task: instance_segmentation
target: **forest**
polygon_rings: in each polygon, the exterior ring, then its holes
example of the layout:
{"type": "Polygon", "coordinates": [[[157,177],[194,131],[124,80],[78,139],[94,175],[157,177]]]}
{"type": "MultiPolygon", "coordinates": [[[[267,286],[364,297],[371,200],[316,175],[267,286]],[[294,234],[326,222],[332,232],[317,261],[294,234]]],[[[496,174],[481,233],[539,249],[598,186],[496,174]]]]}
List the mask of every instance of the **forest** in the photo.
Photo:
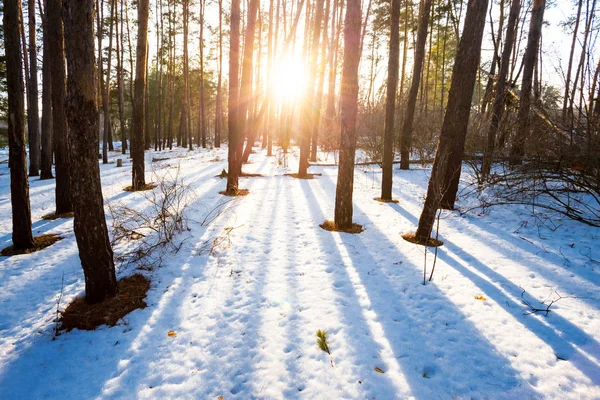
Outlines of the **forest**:
{"type": "Polygon", "coordinates": [[[494,399],[592,399],[600,397],[600,13],[594,0],[26,0],[2,0],[0,10],[0,399],[74,398],[323,399],[489,398],[494,399]]]}

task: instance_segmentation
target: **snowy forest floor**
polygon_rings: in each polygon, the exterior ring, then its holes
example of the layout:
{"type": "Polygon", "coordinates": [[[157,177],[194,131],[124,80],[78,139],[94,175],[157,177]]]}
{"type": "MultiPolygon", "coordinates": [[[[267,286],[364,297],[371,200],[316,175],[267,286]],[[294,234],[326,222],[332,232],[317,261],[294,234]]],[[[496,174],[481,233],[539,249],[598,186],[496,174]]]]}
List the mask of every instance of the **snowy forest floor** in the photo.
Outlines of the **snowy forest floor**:
{"type": "MultiPolygon", "coordinates": [[[[318,226],[333,215],[337,167],[311,167],[310,172],[323,174],[312,180],[298,180],[283,174],[296,171],[297,158],[289,157],[288,169],[259,149],[243,170],[265,176],[240,179],[240,187],[249,189],[249,195],[232,200],[219,194],[226,182],[216,176],[226,167],[227,148],[189,151],[182,149],[146,154],[147,182],[180,165],[182,178],[195,192],[187,211],[189,230],[179,235],[180,251],[166,255],[157,269],[142,272],[152,279],[146,307],[127,315],[118,325],[90,331],[74,330],[54,337],[57,301],[61,310],[84,291],[84,281],[70,219],[40,220],[40,216],[54,211],[54,180],[29,179],[34,234],[57,233],[65,239],[37,253],[0,258],[0,399],[64,398],[69,399],[108,398],[256,399],[531,398],[600,398],[600,300],[599,229],[550,215],[534,217],[525,206],[499,206],[484,214],[444,212],[440,222],[440,246],[434,279],[423,286],[424,248],[404,241],[400,234],[415,231],[431,167],[414,166],[411,171],[394,171],[394,195],[399,204],[374,201],[380,194],[381,170],[376,166],[355,168],[354,220],[366,229],[358,235],[328,232],[318,226]],[[316,347],[316,330],[326,330],[331,356],[316,347]],[[523,300],[540,309],[558,296],[549,313],[530,314],[523,300]],[[219,214],[209,225],[200,223],[215,208],[219,214]],[[152,157],[169,159],[152,162],[152,157]]],[[[124,168],[101,164],[105,204],[119,204],[149,212],[145,194],[122,191],[130,182],[130,160],[125,158],[124,168]]],[[[4,162],[0,166],[0,249],[11,244],[11,215],[8,167],[4,162]]],[[[118,269],[119,278],[140,271],[131,264],[118,269]]],[[[427,252],[428,271],[434,254],[427,252]]],[[[469,180],[469,171],[463,171],[463,183],[469,180]]],[[[123,156],[111,152],[111,162],[123,156]]]]}

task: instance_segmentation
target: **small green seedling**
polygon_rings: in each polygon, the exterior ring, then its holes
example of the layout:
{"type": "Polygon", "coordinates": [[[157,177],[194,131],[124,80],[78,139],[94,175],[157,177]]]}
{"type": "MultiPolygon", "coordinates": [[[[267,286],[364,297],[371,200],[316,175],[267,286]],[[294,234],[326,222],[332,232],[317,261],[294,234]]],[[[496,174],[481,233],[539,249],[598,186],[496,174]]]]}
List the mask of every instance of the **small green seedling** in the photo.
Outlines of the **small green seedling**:
{"type": "Polygon", "coordinates": [[[327,335],[326,331],[319,330],[318,329],[316,333],[317,339],[317,344],[320,349],[325,352],[331,355],[329,347],[327,341],[327,335]]]}

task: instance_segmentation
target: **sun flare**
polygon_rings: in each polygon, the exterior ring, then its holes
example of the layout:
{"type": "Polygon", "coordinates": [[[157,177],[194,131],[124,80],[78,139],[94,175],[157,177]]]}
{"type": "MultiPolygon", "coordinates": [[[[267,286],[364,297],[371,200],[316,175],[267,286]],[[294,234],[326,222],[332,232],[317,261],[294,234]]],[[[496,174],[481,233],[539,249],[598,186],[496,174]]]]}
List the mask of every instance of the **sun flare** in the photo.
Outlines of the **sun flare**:
{"type": "Polygon", "coordinates": [[[273,91],[276,97],[284,101],[294,101],[300,98],[304,89],[306,81],[306,73],[304,65],[301,61],[292,59],[285,59],[278,63],[275,70],[275,75],[273,91]]]}

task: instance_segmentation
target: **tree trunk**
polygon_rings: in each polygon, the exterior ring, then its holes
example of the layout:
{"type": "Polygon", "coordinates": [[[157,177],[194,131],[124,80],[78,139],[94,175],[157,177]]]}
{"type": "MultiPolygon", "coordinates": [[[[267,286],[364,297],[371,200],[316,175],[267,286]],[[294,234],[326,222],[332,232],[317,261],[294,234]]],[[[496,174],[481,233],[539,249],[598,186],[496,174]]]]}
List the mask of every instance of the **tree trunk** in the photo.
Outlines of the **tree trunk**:
{"type": "Polygon", "coordinates": [[[530,23],[528,40],[523,62],[523,75],[521,89],[521,95],[517,117],[518,128],[510,153],[510,165],[516,165],[521,164],[524,153],[525,144],[528,133],[530,122],[529,114],[531,106],[532,78],[538,52],[539,41],[541,36],[544,10],[546,4],[545,0],[534,0],[533,5],[530,23]]]}
{"type": "Polygon", "coordinates": [[[131,148],[133,165],[132,166],[132,190],[136,191],[142,189],[145,185],[144,144],[144,102],[147,47],[148,16],[149,10],[149,0],[138,0],[137,8],[138,18],[138,34],[136,50],[136,72],[134,84],[134,103],[132,121],[133,131],[131,148]]]}
{"type": "MultiPolygon", "coordinates": [[[[118,106],[120,129],[122,148],[122,154],[125,155],[127,150],[127,140],[124,110],[123,66],[124,49],[123,42],[123,1],[121,1],[119,20],[115,21],[116,33],[116,43],[117,65],[117,80],[118,102],[118,106]]],[[[117,15],[115,11],[115,16],[117,15]]]]}
{"type": "Polygon", "coordinates": [[[205,108],[204,65],[204,33],[203,35],[204,28],[205,0],[200,0],[200,26],[199,43],[200,65],[200,77],[199,110],[199,115],[198,132],[200,133],[199,138],[201,138],[201,143],[198,139],[198,145],[207,148],[206,139],[206,121],[205,108]]]}
{"type": "Polygon", "coordinates": [[[103,164],[108,164],[108,149],[107,145],[108,139],[108,132],[105,123],[106,119],[105,106],[105,97],[106,95],[104,87],[104,67],[102,49],[102,45],[104,26],[104,16],[103,9],[104,11],[103,0],[96,0],[96,19],[97,27],[96,29],[98,49],[97,61],[98,73],[98,89],[102,104],[102,114],[98,113],[99,124],[102,128],[102,158],[103,164]],[[103,119],[101,125],[100,124],[100,119],[101,115],[103,119]]]}
{"type": "Polygon", "coordinates": [[[494,41],[493,32],[493,26],[492,15],[493,3],[490,9],[490,25],[494,47],[494,52],[490,69],[490,73],[485,88],[481,113],[485,115],[492,93],[494,77],[499,58],[500,46],[502,42],[502,38],[504,19],[504,11],[505,1],[501,0],[499,6],[500,17],[499,18],[497,35],[494,41]]]}
{"type": "Polygon", "coordinates": [[[233,195],[237,194],[238,190],[238,182],[241,169],[241,154],[238,150],[243,144],[240,127],[240,115],[238,106],[239,98],[239,80],[238,80],[240,41],[240,0],[231,0],[230,29],[229,70],[229,89],[228,112],[228,135],[229,139],[228,148],[228,171],[226,193],[233,195]]]}
{"type": "Polygon", "coordinates": [[[22,57],[19,34],[19,19],[21,3],[19,0],[4,0],[3,18],[4,28],[4,39],[6,62],[6,75],[8,98],[8,129],[10,172],[10,186],[12,213],[12,233],[13,249],[20,250],[34,247],[29,198],[29,185],[27,175],[27,170],[24,123],[24,101],[23,94],[24,90],[23,73],[21,61],[22,57]]]}
{"type": "Polygon", "coordinates": [[[55,161],[56,187],[56,213],[61,214],[73,211],[71,200],[68,134],[65,108],[66,88],[66,80],[63,35],[63,25],[61,13],[61,0],[47,0],[48,44],[50,67],[51,65],[52,101],[53,132],[55,161]]]}
{"type": "Polygon", "coordinates": [[[448,177],[456,174],[460,175],[460,166],[471,108],[472,97],[476,79],[479,62],[488,1],[484,0],[469,0],[467,10],[463,32],[457,51],[449,94],[447,107],[433,167],[423,210],[419,220],[416,236],[419,243],[424,244],[428,241],[441,200],[448,185],[448,177]],[[456,169],[456,160],[460,160],[456,169]]]}
{"type": "Polygon", "coordinates": [[[327,52],[328,36],[327,29],[330,11],[330,6],[331,0],[327,0],[325,14],[323,20],[323,37],[321,41],[321,47],[320,62],[318,76],[317,89],[315,99],[315,119],[313,123],[311,142],[311,148],[310,161],[315,162],[317,161],[319,134],[321,123],[321,111],[323,96],[323,91],[325,79],[325,72],[327,64],[327,52]]]}
{"type": "Polygon", "coordinates": [[[340,120],[341,118],[341,143],[339,161],[339,168],[336,191],[334,222],[337,229],[349,229],[352,225],[353,207],[352,203],[354,172],[354,164],[356,144],[356,122],[358,103],[358,71],[360,55],[361,0],[347,0],[347,5],[344,28],[344,58],[342,74],[340,120]]]}
{"type": "MultiPolygon", "coordinates": [[[[316,116],[315,108],[314,108],[317,71],[317,60],[319,49],[319,43],[324,7],[324,0],[316,0],[316,8],[311,41],[310,51],[309,73],[308,80],[305,85],[305,91],[304,104],[301,106],[303,111],[300,142],[300,157],[299,162],[298,177],[305,177],[309,166],[310,148],[311,133],[316,116]]],[[[304,38],[308,43],[308,35],[304,38]]]]}
{"type": "Polygon", "coordinates": [[[413,123],[417,97],[423,66],[430,10],[432,5],[432,0],[424,0],[422,4],[417,35],[417,42],[415,52],[415,60],[413,68],[412,82],[408,97],[406,104],[406,110],[403,122],[403,127],[401,137],[401,169],[405,170],[409,169],[409,163],[411,147],[413,123]]]}
{"type": "Polygon", "coordinates": [[[98,123],[96,103],[95,66],[94,53],[93,20],[94,7],[93,0],[64,0],[65,39],[68,68],[68,102],[67,111],[69,120],[72,169],[72,194],[74,209],[74,230],[86,284],[86,302],[91,304],[100,302],[106,298],[114,297],[118,292],[112,249],[109,238],[104,211],[99,168],[97,160],[98,138],[98,123]]]}
{"type": "Polygon", "coordinates": [[[223,113],[222,102],[222,80],[223,58],[223,38],[222,25],[223,15],[222,0],[218,0],[219,12],[219,21],[218,54],[218,75],[217,88],[215,112],[215,147],[220,148],[222,128],[222,117],[223,113]]]}
{"type": "Polygon", "coordinates": [[[516,23],[519,16],[521,5],[521,0],[512,0],[508,23],[506,30],[506,38],[500,63],[500,68],[496,86],[495,96],[492,108],[492,116],[490,126],[488,130],[487,139],[483,160],[482,170],[482,174],[484,178],[489,175],[494,156],[497,132],[498,132],[504,109],[504,105],[506,82],[514,40],[516,23]]]}
{"type": "Polygon", "coordinates": [[[577,13],[574,28],[570,51],[568,66],[565,78],[565,87],[563,103],[562,116],[563,121],[566,121],[567,117],[570,83],[573,60],[574,56],[575,46],[577,42],[578,29],[579,27],[583,0],[579,0],[578,3],[577,13]]]}
{"type": "MultiPolygon", "coordinates": [[[[112,61],[112,51],[113,31],[115,23],[116,5],[116,0],[110,0],[111,3],[110,8],[110,12],[109,43],[107,64],[106,73],[106,81],[104,89],[103,98],[104,130],[103,128],[104,135],[103,138],[107,143],[109,150],[113,150],[111,129],[110,116],[110,84],[112,61]]],[[[108,159],[104,160],[104,153],[103,155],[103,163],[107,163],[108,159]]]]}
{"type": "Polygon", "coordinates": [[[382,171],[382,185],[381,200],[392,200],[393,163],[394,153],[394,130],[395,108],[396,93],[398,81],[399,59],[399,32],[400,10],[400,0],[392,0],[391,8],[390,43],[388,65],[388,73],[386,99],[384,138],[383,162],[382,171]]]}
{"type": "Polygon", "coordinates": [[[30,158],[29,173],[30,176],[38,176],[40,169],[40,143],[39,120],[38,93],[38,78],[37,57],[36,34],[35,7],[35,0],[28,0],[29,39],[29,57],[30,61],[29,96],[30,97],[28,113],[28,119],[29,123],[28,128],[29,160],[30,158]]]}
{"type": "Polygon", "coordinates": [[[42,92],[42,113],[41,136],[41,172],[40,179],[53,179],[52,168],[53,163],[52,134],[52,107],[50,57],[48,47],[48,36],[47,11],[46,5],[41,13],[43,16],[42,20],[43,34],[43,54],[42,77],[43,81],[42,92]]]}

